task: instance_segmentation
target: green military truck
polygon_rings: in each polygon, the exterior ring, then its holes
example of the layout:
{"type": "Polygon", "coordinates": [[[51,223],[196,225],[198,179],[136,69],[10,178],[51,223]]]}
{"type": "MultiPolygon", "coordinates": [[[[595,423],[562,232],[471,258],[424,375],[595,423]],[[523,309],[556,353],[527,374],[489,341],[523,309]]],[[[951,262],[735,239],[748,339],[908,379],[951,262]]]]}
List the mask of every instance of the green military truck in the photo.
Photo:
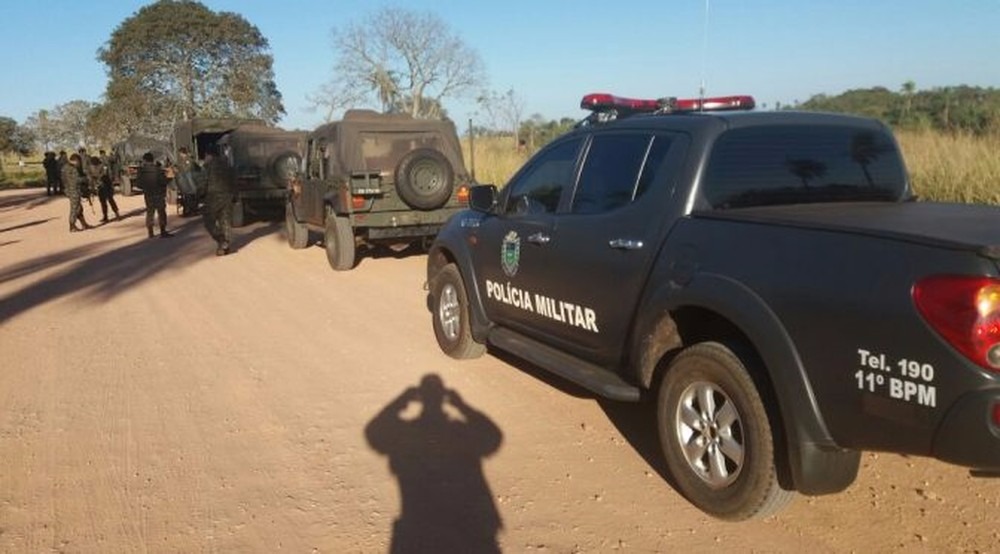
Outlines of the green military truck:
{"type": "Polygon", "coordinates": [[[111,151],[111,164],[110,171],[114,182],[119,188],[122,196],[131,196],[137,189],[135,183],[142,156],[148,152],[153,153],[155,161],[166,167],[172,163],[173,155],[169,143],[151,137],[133,134],[112,146],[111,151]]]}
{"type": "Polygon", "coordinates": [[[469,178],[454,125],[449,121],[415,119],[405,114],[381,114],[368,110],[349,110],[342,120],[321,126],[307,136],[304,179],[293,183],[286,208],[286,231],[289,244],[295,250],[307,246],[310,227],[321,230],[329,263],[337,271],[349,270],[355,266],[359,249],[383,245],[394,247],[429,243],[448,218],[467,205],[469,178]]]}
{"type": "MultiPolygon", "coordinates": [[[[187,147],[193,161],[201,162],[209,145],[216,145],[232,167],[236,182],[236,189],[232,214],[232,225],[239,226],[245,225],[249,213],[260,213],[271,207],[279,210],[285,201],[289,184],[298,174],[306,133],[267,126],[262,120],[230,118],[195,118],[179,123],[174,129],[174,148],[187,147]]],[[[204,183],[199,183],[199,193],[204,194],[204,183]]]]}

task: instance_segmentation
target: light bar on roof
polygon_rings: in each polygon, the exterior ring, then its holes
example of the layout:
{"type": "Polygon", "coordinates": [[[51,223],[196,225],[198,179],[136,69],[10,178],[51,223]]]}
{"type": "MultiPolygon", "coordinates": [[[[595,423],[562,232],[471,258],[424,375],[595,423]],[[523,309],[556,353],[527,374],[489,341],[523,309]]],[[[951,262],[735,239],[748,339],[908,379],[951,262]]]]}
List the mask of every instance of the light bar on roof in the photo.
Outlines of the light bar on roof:
{"type": "Polygon", "coordinates": [[[584,96],[581,102],[581,108],[594,112],[606,112],[615,111],[623,114],[663,112],[667,113],[705,111],[748,110],[755,108],[755,102],[752,96],[746,95],[740,95],[687,99],[666,98],[658,99],[638,99],[622,97],[607,93],[593,93],[584,96]]]}

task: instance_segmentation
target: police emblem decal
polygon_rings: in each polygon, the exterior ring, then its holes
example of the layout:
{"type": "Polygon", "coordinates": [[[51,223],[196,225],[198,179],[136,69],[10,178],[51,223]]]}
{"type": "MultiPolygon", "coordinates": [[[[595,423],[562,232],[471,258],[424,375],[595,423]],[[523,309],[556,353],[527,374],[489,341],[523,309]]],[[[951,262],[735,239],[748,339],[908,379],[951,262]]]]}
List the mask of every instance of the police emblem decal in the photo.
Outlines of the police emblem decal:
{"type": "Polygon", "coordinates": [[[516,231],[509,231],[503,239],[501,246],[501,263],[504,273],[509,277],[514,277],[518,271],[520,252],[520,245],[521,241],[516,231]]]}

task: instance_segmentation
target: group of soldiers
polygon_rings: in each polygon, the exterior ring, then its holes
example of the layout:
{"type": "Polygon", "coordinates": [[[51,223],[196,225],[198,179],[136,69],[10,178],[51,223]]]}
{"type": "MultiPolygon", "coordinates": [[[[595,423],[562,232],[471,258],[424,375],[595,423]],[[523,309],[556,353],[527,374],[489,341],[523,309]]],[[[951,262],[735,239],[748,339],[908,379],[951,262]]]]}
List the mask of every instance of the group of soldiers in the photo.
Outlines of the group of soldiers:
{"type": "Polygon", "coordinates": [[[120,212],[113,196],[113,183],[110,167],[110,160],[105,151],[100,149],[98,156],[88,156],[86,148],[82,148],[68,157],[66,151],[60,151],[58,156],[52,151],[46,152],[43,159],[43,164],[46,174],[47,195],[64,194],[70,199],[69,232],[78,232],[92,227],[85,219],[81,200],[87,199],[93,213],[93,194],[97,195],[101,206],[102,214],[101,223],[109,222],[108,209],[110,207],[116,219],[120,219],[120,212]],[[77,226],[78,221],[83,227],[77,226]]]}
{"type": "MultiPolygon", "coordinates": [[[[196,194],[195,173],[199,173],[204,183],[204,208],[202,212],[205,227],[217,245],[216,256],[224,256],[230,253],[232,209],[235,187],[231,168],[214,144],[205,150],[204,163],[200,166],[192,160],[186,148],[179,148],[177,164],[170,168],[172,174],[168,178],[167,170],[158,163],[151,152],[144,153],[135,184],[142,189],[145,203],[145,221],[149,239],[154,237],[154,223],[158,223],[159,237],[168,238],[173,235],[167,230],[166,198],[167,188],[170,178],[175,179],[182,194],[196,194]]],[[[77,232],[92,228],[84,216],[82,202],[85,198],[93,209],[92,194],[96,193],[99,199],[103,216],[100,222],[107,223],[109,206],[116,220],[121,218],[118,206],[114,199],[114,181],[111,175],[111,160],[102,149],[97,156],[87,156],[86,148],[81,148],[67,158],[66,152],[46,152],[43,160],[47,181],[47,195],[64,194],[70,199],[69,232],[77,232]]]]}

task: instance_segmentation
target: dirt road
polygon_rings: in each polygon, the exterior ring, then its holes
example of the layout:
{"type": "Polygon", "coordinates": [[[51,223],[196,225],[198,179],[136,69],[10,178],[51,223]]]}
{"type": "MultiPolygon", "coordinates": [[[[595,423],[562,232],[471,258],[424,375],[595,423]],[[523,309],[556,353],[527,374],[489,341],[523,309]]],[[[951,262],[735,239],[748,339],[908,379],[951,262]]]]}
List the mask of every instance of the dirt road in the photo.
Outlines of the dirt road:
{"type": "Polygon", "coordinates": [[[67,233],[68,200],[33,190],[0,193],[0,552],[386,552],[394,538],[410,552],[424,540],[449,545],[439,551],[474,552],[496,539],[504,552],[669,552],[718,550],[744,552],[1000,552],[1000,480],[973,479],[961,469],[925,459],[866,453],[858,481],[845,494],[799,499],[776,517],[739,524],[716,522],[692,508],[663,480],[648,406],[603,403],[521,363],[492,356],[460,363],[438,353],[422,291],[424,256],[365,258],[354,272],[332,273],[320,248],[289,250],[276,223],[257,223],[235,230],[236,254],[218,259],[198,220],[173,217],[174,238],[146,240],[140,197],[120,198],[126,218],[83,233],[67,233]]]}

